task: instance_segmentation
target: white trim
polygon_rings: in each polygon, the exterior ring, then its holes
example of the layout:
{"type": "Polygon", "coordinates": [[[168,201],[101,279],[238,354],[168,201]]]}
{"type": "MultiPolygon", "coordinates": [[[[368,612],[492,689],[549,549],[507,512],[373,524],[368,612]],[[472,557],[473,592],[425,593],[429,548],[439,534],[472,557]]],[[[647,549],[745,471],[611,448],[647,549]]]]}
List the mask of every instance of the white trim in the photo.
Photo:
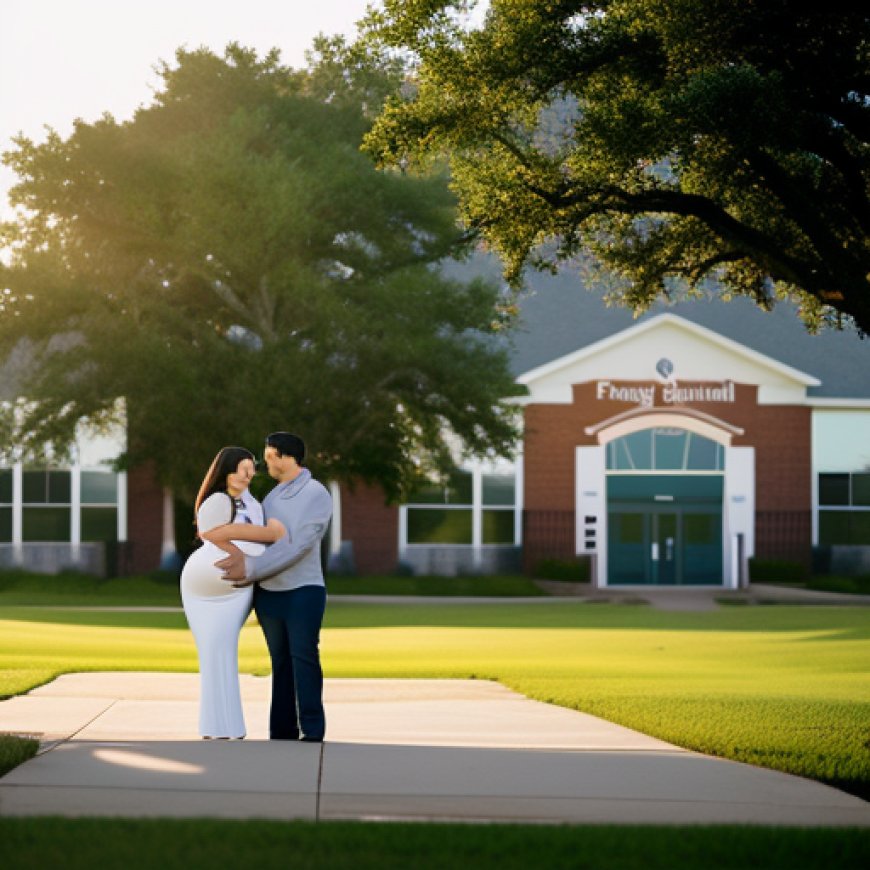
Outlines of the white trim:
{"type": "Polygon", "coordinates": [[[464,503],[404,503],[399,506],[398,529],[398,551],[401,560],[402,554],[415,548],[451,547],[471,550],[473,567],[480,568],[483,564],[483,551],[490,550],[522,547],[523,475],[522,453],[520,451],[511,463],[474,460],[463,464],[459,467],[471,475],[471,501],[464,503]],[[408,509],[415,510],[462,511],[471,512],[471,541],[467,543],[423,542],[412,543],[408,541],[408,509]],[[487,511],[514,512],[513,541],[508,543],[483,543],[484,514],[487,511]],[[483,491],[483,477],[488,474],[512,474],[514,483],[514,500],[512,504],[484,504],[483,491]]]}
{"type": "Polygon", "coordinates": [[[472,562],[475,567],[479,569],[482,563],[482,527],[483,523],[482,516],[482,470],[478,464],[472,470],[472,562]]]}
{"type": "Polygon", "coordinates": [[[407,505],[400,505],[398,515],[398,527],[397,531],[398,535],[398,557],[401,560],[408,547],[407,538],[407,505]]]}
{"type": "Polygon", "coordinates": [[[725,477],[723,489],[723,581],[726,588],[738,589],[741,566],[737,563],[737,534],[743,535],[745,568],[748,572],[748,561],[755,553],[755,447],[751,446],[725,448],[725,477]]]}
{"type": "Polygon", "coordinates": [[[71,513],[70,536],[71,559],[76,564],[80,564],[81,553],[81,467],[77,460],[70,468],[70,480],[71,490],[70,501],[71,513]]]}
{"type": "Polygon", "coordinates": [[[13,558],[16,565],[23,565],[23,464],[20,460],[13,464],[13,495],[12,530],[13,558]]]}
{"type": "Polygon", "coordinates": [[[473,503],[467,503],[456,504],[444,503],[408,503],[401,505],[405,508],[443,510],[473,510],[473,503]]]}
{"type": "Polygon", "coordinates": [[[518,384],[526,385],[530,383],[618,345],[663,324],[672,324],[711,343],[742,357],[751,362],[771,370],[804,386],[821,386],[821,381],[813,376],[780,362],[772,357],[762,354],[706,328],[671,313],[664,313],[637,325],[628,328],[571,353],[521,374],[515,379],[518,384]]]}
{"type": "Polygon", "coordinates": [[[733,435],[743,434],[743,430],[724,423],[709,415],[700,418],[697,414],[687,414],[682,411],[658,410],[656,412],[637,414],[622,419],[612,418],[617,421],[599,429],[600,424],[585,428],[586,434],[595,434],[598,443],[603,445],[626,435],[658,427],[673,427],[677,424],[681,428],[712,440],[724,446],[730,446],[733,435]]]}
{"type": "Polygon", "coordinates": [[[607,534],[606,449],[603,445],[575,446],[575,554],[592,557],[590,580],[593,588],[607,588],[607,534]],[[589,527],[594,530],[594,548],[586,549],[586,516],[596,517],[589,527]]]}
{"type": "Polygon", "coordinates": [[[117,538],[119,543],[123,543],[127,542],[128,528],[128,483],[126,471],[117,472],[117,493],[116,497],[117,509],[117,538]]]}
{"type": "Polygon", "coordinates": [[[678,475],[682,477],[702,476],[706,477],[719,475],[724,476],[724,469],[711,469],[707,470],[703,469],[696,470],[692,469],[687,470],[680,468],[669,469],[665,468],[659,468],[655,469],[607,469],[607,477],[613,476],[640,477],[647,476],[678,475]]]}
{"type": "Polygon", "coordinates": [[[836,398],[814,397],[807,397],[806,404],[811,407],[828,408],[859,409],[870,409],[870,398],[836,398]]]}
{"type": "Polygon", "coordinates": [[[342,535],[341,492],[339,484],[335,481],[329,481],[329,489],[332,500],[332,516],[330,528],[330,554],[335,555],[340,554],[342,535]]]}
{"type": "Polygon", "coordinates": [[[515,474],[515,489],[514,506],[515,512],[514,535],[515,546],[523,547],[522,519],[524,507],[524,455],[521,450],[516,454],[514,470],[515,474]]]}

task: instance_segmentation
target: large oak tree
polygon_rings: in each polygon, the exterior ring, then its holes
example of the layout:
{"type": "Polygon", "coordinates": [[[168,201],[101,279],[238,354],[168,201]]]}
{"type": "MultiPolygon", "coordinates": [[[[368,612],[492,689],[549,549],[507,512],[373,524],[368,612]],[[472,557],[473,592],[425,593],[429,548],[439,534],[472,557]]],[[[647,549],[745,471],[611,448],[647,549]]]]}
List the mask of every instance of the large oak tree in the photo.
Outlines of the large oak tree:
{"type": "Polygon", "coordinates": [[[468,28],[461,14],[471,3],[385,1],[385,11],[371,17],[369,40],[400,49],[416,65],[413,85],[389,102],[366,144],[387,165],[448,157],[466,225],[486,237],[503,255],[508,276],[517,281],[525,264],[550,265],[589,253],[624,280],[618,294],[622,301],[641,309],[659,295],[712,282],[726,293],[748,294],[767,306],[786,293],[800,297],[808,324],[849,314],[865,333],[870,329],[870,17],[860,3],[777,0],[492,0],[482,27],[468,28]]]}
{"type": "Polygon", "coordinates": [[[442,178],[419,178],[377,170],[359,147],[384,94],[396,85],[396,66],[359,57],[339,41],[320,40],[305,72],[283,67],[276,52],[262,58],[233,44],[222,57],[205,50],[179,51],[175,64],[165,64],[154,101],[121,124],[108,115],[95,123],[78,122],[68,139],[53,133],[40,145],[22,137],[4,159],[19,175],[12,196],[21,218],[3,231],[11,261],[0,276],[0,351],[4,356],[27,340],[31,363],[22,374],[21,393],[30,401],[22,432],[33,451],[46,440],[63,445],[82,416],[97,421],[115,418],[118,396],[125,400],[130,437],[128,464],[152,459],[163,481],[189,496],[218,447],[232,442],[258,448],[266,432],[287,428],[308,438],[317,474],[333,479],[368,479],[397,496],[421,467],[445,465],[449,450],[444,435],[453,431],[472,452],[510,451],[515,434],[512,415],[502,400],[515,391],[504,353],[491,339],[503,322],[498,288],[480,282],[462,283],[445,279],[436,265],[461,244],[454,199],[442,178]]]}

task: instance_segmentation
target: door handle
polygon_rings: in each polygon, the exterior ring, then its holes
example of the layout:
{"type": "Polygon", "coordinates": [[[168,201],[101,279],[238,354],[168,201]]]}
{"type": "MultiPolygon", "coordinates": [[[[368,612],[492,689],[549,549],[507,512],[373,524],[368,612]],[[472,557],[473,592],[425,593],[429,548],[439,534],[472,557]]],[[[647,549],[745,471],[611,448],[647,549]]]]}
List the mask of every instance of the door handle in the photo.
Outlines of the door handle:
{"type": "Polygon", "coordinates": [[[665,557],[666,561],[673,561],[673,555],[674,539],[669,537],[670,538],[666,538],[665,547],[665,557]]]}
{"type": "Polygon", "coordinates": [[[651,561],[659,561],[659,546],[658,542],[653,542],[651,545],[651,561]]]}

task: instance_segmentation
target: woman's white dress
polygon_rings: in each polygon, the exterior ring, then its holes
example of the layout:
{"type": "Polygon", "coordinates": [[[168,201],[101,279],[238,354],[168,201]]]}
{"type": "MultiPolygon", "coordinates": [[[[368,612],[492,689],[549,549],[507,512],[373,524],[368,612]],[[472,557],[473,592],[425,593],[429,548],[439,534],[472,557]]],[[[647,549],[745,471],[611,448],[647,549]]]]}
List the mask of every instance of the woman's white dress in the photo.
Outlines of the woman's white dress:
{"type": "MultiPolygon", "coordinates": [[[[252,608],[253,586],[237,589],[221,578],[222,571],[213,564],[227,556],[226,552],[206,540],[202,546],[191,554],[181,574],[181,594],[184,611],[196,642],[200,668],[200,711],[199,730],[202,737],[221,738],[242,738],[246,733],[238,675],[238,643],[240,631],[252,608]]],[[[203,502],[197,514],[197,528],[202,533],[230,522],[239,523],[252,522],[252,514],[256,515],[260,505],[250,496],[237,509],[232,517],[233,505],[227,493],[215,493],[203,502]]],[[[246,555],[259,555],[264,550],[264,544],[242,541],[233,541],[246,555]]],[[[253,518],[262,523],[262,514],[253,518]]]]}

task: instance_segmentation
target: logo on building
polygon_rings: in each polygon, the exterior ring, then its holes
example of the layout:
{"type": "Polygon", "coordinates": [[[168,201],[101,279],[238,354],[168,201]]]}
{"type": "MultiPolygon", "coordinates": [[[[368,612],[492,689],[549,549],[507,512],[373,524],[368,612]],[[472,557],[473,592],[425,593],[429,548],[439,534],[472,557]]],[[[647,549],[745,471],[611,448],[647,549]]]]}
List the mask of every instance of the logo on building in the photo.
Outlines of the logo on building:
{"type": "Polygon", "coordinates": [[[605,380],[596,382],[596,399],[637,405],[643,408],[655,408],[657,397],[661,405],[682,405],[690,403],[734,403],[736,399],[734,383],[730,381],[691,383],[672,380],[660,385],[639,383],[615,382],[605,380]]]}
{"type": "Polygon", "coordinates": [[[668,358],[661,358],[656,365],[656,370],[664,380],[668,380],[673,372],[674,368],[673,364],[668,358]]]}

